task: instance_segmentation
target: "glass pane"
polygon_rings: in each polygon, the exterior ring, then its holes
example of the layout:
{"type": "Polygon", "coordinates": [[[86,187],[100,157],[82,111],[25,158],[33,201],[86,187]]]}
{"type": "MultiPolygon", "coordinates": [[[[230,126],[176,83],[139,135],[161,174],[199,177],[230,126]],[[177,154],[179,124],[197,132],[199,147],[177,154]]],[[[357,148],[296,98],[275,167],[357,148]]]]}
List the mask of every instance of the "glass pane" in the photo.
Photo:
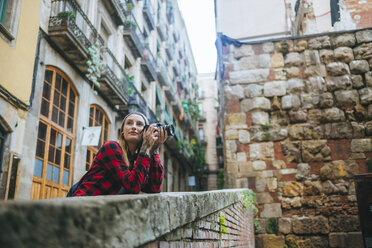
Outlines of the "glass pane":
{"type": "Polygon", "coordinates": [[[41,177],[42,177],[42,173],[43,161],[36,158],[35,159],[34,176],[41,177]]]}
{"type": "Polygon", "coordinates": [[[64,167],[66,169],[70,169],[70,156],[67,154],[65,154],[64,167]]]}
{"type": "Polygon", "coordinates": [[[39,140],[37,141],[36,156],[43,158],[44,156],[45,147],[45,143],[39,140]]]}
{"type": "Polygon", "coordinates": [[[71,100],[73,104],[75,101],[75,95],[72,89],[71,88],[70,86],[70,94],[69,98],[70,96],[70,102],[71,100]]]}
{"type": "Polygon", "coordinates": [[[47,180],[51,181],[52,179],[53,165],[52,165],[48,163],[47,165],[47,169],[46,178],[47,180]]]}
{"type": "Polygon", "coordinates": [[[62,134],[58,133],[57,135],[57,139],[56,146],[58,148],[62,148],[62,138],[63,138],[62,134]]]}
{"type": "Polygon", "coordinates": [[[97,118],[98,116],[97,121],[99,124],[100,125],[101,125],[103,120],[103,116],[102,112],[98,111],[97,112],[97,118]]]}
{"type": "Polygon", "coordinates": [[[90,109],[90,117],[92,117],[93,119],[94,115],[94,109],[92,106],[90,109]]]}
{"type": "Polygon", "coordinates": [[[59,181],[59,174],[60,168],[55,166],[54,165],[53,178],[53,182],[54,182],[58,183],[59,181]]]}
{"type": "Polygon", "coordinates": [[[64,170],[63,173],[63,182],[61,182],[65,185],[69,185],[69,171],[64,170]]]}
{"type": "Polygon", "coordinates": [[[60,113],[59,116],[59,120],[58,124],[63,127],[65,127],[65,115],[62,111],[58,112],[60,113]]]}
{"type": "Polygon", "coordinates": [[[70,118],[68,118],[67,126],[67,130],[70,132],[73,132],[73,120],[70,118]]]}
{"type": "Polygon", "coordinates": [[[66,80],[64,79],[63,78],[62,89],[62,94],[66,96],[67,96],[68,86],[68,84],[66,80]]]}
{"type": "Polygon", "coordinates": [[[65,150],[66,152],[71,153],[71,140],[68,138],[66,138],[65,150]]]}
{"type": "Polygon", "coordinates": [[[65,112],[66,110],[66,98],[63,96],[61,96],[60,109],[65,112]]]}
{"type": "Polygon", "coordinates": [[[43,92],[43,97],[49,100],[50,100],[51,90],[51,88],[49,84],[45,82],[44,81],[43,92]]]}
{"type": "Polygon", "coordinates": [[[49,149],[48,161],[50,162],[54,162],[54,153],[55,149],[54,148],[50,146],[49,149]]]}
{"type": "Polygon", "coordinates": [[[108,130],[109,129],[105,128],[104,133],[104,140],[102,141],[106,142],[108,137],[108,130]]]}
{"type": "Polygon", "coordinates": [[[56,124],[57,122],[58,112],[57,108],[53,107],[52,114],[52,122],[53,120],[56,124]]]}
{"type": "Polygon", "coordinates": [[[52,128],[51,127],[50,138],[50,143],[51,145],[56,146],[56,136],[57,132],[52,128]]]}
{"type": "Polygon", "coordinates": [[[87,150],[86,159],[86,163],[90,163],[90,152],[91,154],[90,150],[87,150]]]}
{"type": "Polygon", "coordinates": [[[70,100],[69,104],[69,108],[68,113],[71,117],[74,117],[74,105],[73,102],[72,104],[70,100]]]}
{"type": "Polygon", "coordinates": [[[61,87],[61,76],[57,73],[56,77],[55,88],[60,91],[61,87]]]}
{"type": "Polygon", "coordinates": [[[56,164],[60,165],[61,159],[61,150],[57,149],[56,148],[55,163],[56,164]]]}
{"type": "Polygon", "coordinates": [[[45,80],[49,82],[51,84],[52,83],[53,71],[47,70],[46,69],[45,76],[45,80]]]}
{"type": "Polygon", "coordinates": [[[54,101],[53,102],[55,106],[59,106],[60,105],[59,102],[60,98],[60,94],[59,93],[55,91],[54,96],[54,101]]]}
{"type": "Polygon", "coordinates": [[[39,121],[38,137],[40,139],[45,140],[46,138],[47,127],[44,123],[40,122],[39,121]]]}
{"type": "Polygon", "coordinates": [[[49,111],[49,103],[43,99],[41,105],[41,109],[40,113],[45,116],[48,117],[49,111]]]}
{"type": "Polygon", "coordinates": [[[93,119],[91,118],[89,118],[89,125],[90,127],[93,126],[93,119]]]}

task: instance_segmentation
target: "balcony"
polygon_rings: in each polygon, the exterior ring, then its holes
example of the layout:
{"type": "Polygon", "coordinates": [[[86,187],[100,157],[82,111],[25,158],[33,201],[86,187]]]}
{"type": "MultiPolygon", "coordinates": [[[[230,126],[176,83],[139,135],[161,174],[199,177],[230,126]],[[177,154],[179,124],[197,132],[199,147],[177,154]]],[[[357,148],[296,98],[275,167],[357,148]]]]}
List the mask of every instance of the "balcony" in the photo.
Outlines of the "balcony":
{"type": "Polygon", "coordinates": [[[146,77],[149,81],[155,81],[157,78],[157,66],[155,62],[154,58],[151,51],[147,46],[146,49],[144,51],[141,62],[141,67],[146,77]]]}
{"type": "Polygon", "coordinates": [[[129,108],[130,108],[135,111],[141,112],[142,113],[148,117],[150,123],[154,123],[157,122],[157,118],[155,114],[153,112],[147,105],[146,101],[144,99],[138,91],[134,85],[132,85],[132,92],[129,96],[129,104],[128,102],[129,108]]]}
{"type": "MultiPolygon", "coordinates": [[[[179,62],[178,60],[174,60],[172,63],[173,70],[174,74],[178,77],[179,75],[180,77],[181,71],[180,67],[179,62]]],[[[176,80],[179,81],[181,80],[176,80]]]]}
{"type": "Polygon", "coordinates": [[[143,35],[133,14],[129,14],[125,23],[124,28],[124,38],[133,52],[135,57],[142,57],[144,53],[145,49],[144,43],[144,39],[143,35]]]}
{"type": "Polygon", "coordinates": [[[88,48],[94,44],[98,43],[99,46],[103,46],[104,42],[88,18],[75,1],[76,0],[67,0],[63,1],[57,0],[53,0],[51,4],[51,12],[49,21],[48,32],[50,38],[67,59],[76,66],[83,74],[87,73],[88,67],[86,63],[89,58],[88,48]]]}
{"type": "Polygon", "coordinates": [[[157,63],[158,79],[160,83],[162,86],[166,86],[166,85],[170,84],[170,78],[168,72],[168,71],[163,61],[159,55],[157,58],[157,63]]]}
{"type": "Polygon", "coordinates": [[[176,96],[174,101],[171,102],[172,108],[175,114],[178,115],[182,112],[182,108],[183,108],[182,104],[179,98],[179,97],[176,96]]]}
{"type": "Polygon", "coordinates": [[[157,27],[157,31],[161,40],[163,41],[167,40],[168,36],[168,28],[164,21],[163,20],[160,14],[158,13],[157,27]]]}
{"type": "Polygon", "coordinates": [[[152,6],[150,0],[144,0],[144,4],[143,9],[144,18],[146,21],[151,31],[152,30],[155,28],[154,11],[152,6]]]}
{"type": "Polygon", "coordinates": [[[111,104],[115,106],[115,105],[119,106],[119,111],[124,111],[127,107],[129,99],[129,91],[128,93],[129,84],[128,80],[124,72],[124,68],[119,64],[115,57],[109,49],[105,47],[102,54],[103,60],[106,64],[106,68],[104,70],[101,74],[101,76],[99,80],[101,84],[100,88],[98,89],[103,95],[111,104]]]}
{"type": "Polygon", "coordinates": [[[121,4],[123,4],[118,2],[120,1],[114,0],[105,0],[101,1],[103,2],[109,13],[113,18],[114,22],[115,20],[116,25],[123,25],[125,22],[125,17],[123,11],[122,13],[122,8],[121,4]]]}
{"type": "Polygon", "coordinates": [[[171,60],[172,60],[175,54],[175,51],[174,44],[170,42],[167,42],[166,49],[166,53],[170,61],[171,60]]]}
{"type": "Polygon", "coordinates": [[[173,30],[173,37],[175,42],[178,42],[180,39],[180,34],[177,30],[173,30]]]}
{"type": "Polygon", "coordinates": [[[171,80],[167,85],[163,87],[164,90],[166,95],[169,100],[170,101],[174,101],[176,96],[176,92],[175,90],[174,83],[171,78],[171,80]]]}
{"type": "Polygon", "coordinates": [[[166,5],[166,13],[167,19],[169,24],[173,24],[174,22],[173,4],[172,4],[171,0],[167,0],[166,5]]]}

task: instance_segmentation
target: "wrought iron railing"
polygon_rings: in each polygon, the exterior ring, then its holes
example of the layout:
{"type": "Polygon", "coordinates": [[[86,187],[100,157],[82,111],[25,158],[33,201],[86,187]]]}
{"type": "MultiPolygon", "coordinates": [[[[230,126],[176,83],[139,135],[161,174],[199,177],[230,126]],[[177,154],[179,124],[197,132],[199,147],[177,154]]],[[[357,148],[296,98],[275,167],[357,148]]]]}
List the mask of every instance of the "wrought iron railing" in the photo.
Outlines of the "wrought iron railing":
{"type": "Polygon", "coordinates": [[[88,18],[80,7],[75,0],[52,0],[51,8],[51,12],[49,22],[49,31],[58,30],[62,28],[68,28],[72,31],[75,36],[75,38],[79,40],[83,46],[87,49],[93,44],[97,42],[100,43],[97,45],[102,46],[104,43],[104,41],[88,18]]]}
{"type": "Polygon", "coordinates": [[[143,55],[143,52],[145,48],[144,43],[144,37],[142,32],[139,27],[137,22],[133,14],[129,14],[128,16],[127,14],[127,19],[124,26],[125,31],[130,32],[131,32],[135,41],[137,47],[140,52],[141,56],[143,55]]]}
{"type": "Polygon", "coordinates": [[[124,69],[117,60],[109,48],[105,48],[101,50],[103,51],[102,55],[103,59],[106,63],[106,68],[104,72],[105,73],[112,78],[115,85],[119,90],[125,98],[127,100],[128,100],[128,96],[129,92],[128,93],[129,84],[128,79],[125,73],[124,69]]]}
{"type": "Polygon", "coordinates": [[[157,69],[157,65],[155,61],[154,57],[149,47],[147,46],[146,45],[145,50],[143,57],[148,65],[148,67],[152,74],[153,74],[156,80],[157,77],[156,73],[157,69]]]}
{"type": "Polygon", "coordinates": [[[161,55],[158,55],[157,60],[157,68],[160,75],[160,77],[158,77],[160,82],[163,86],[168,86],[170,83],[170,79],[167,67],[166,67],[164,62],[160,56],[161,55]]]}
{"type": "Polygon", "coordinates": [[[175,54],[175,49],[174,44],[168,41],[166,45],[166,52],[169,59],[172,60],[175,54]]]}
{"type": "Polygon", "coordinates": [[[168,35],[168,27],[163,20],[162,16],[161,16],[160,12],[158,12],[157,25],[157,30],[159,35],[163,42],[164,41],[167,39],[168,35]]]}
{"type": "Polygon", "coordinates": [[[148,21],[152,28],[154,28],[155,24],[154,16],[154,12],[153,7],[150,0],[144,0],[144,2],[143,11],[146,16],[146,17],[148,20],[148,21]]]}

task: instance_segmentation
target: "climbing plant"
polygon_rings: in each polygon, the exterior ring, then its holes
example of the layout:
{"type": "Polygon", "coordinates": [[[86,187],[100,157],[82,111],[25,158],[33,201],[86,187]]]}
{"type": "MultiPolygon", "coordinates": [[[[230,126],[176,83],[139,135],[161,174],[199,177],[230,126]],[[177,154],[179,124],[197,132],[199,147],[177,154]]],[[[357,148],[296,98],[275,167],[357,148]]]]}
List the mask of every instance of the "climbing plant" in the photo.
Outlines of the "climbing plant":
{"type": "Polygon", "coordinates": [[[198,121],[200,119],[201,115],[200,111],[199,104],[195,102],[191,102],[191,100],[190,99],[184,100],[186,99],[182,100],[182,104],[185,112],[190,114],[190,115],[194,120],[198,121]]]}
{"type": "Polygon", "coordinates": [[[219,223],[218,221],[219,227],[219,233],[222,234],[227,234],[229,233],[228,229],[226,225],[226,218],[224,217],[220,214],[219,215],[219,223]]]}
{"type": "Polygon", "coordinates": [[[258,211],[256,197],[253,191],[249,190],[248,190],[244,192],[243,193],[240,198],[241,201],[243,205],[246,209],[252,210],[253,213],[255,217],[254,221],[255,231],[257,232],[261,230],[263,228],[259,225],[258,220],[258,211]]]}

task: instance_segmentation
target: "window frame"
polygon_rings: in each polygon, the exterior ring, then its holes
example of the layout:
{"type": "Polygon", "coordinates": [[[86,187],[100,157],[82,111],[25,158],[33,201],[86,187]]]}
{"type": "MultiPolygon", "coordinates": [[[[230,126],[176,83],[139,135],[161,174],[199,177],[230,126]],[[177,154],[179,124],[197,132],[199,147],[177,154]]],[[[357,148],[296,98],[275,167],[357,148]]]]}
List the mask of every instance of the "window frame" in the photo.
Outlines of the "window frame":
{"type": "Polygon", "coordinates": [[[3,4],[0,6],[2,13],[0,13],[0,18],[4,19],[0,21],[0,36],[5,40],[9,42],[11,42],[15,40],[18,29],[20,17],[22,0],[6,0],[0,4],[3,4]],[[9,26],[4,25],[4,20],[7,14],[7,12],[6,14],[7,9],[11,9],[10,17],[9,26]]]}

